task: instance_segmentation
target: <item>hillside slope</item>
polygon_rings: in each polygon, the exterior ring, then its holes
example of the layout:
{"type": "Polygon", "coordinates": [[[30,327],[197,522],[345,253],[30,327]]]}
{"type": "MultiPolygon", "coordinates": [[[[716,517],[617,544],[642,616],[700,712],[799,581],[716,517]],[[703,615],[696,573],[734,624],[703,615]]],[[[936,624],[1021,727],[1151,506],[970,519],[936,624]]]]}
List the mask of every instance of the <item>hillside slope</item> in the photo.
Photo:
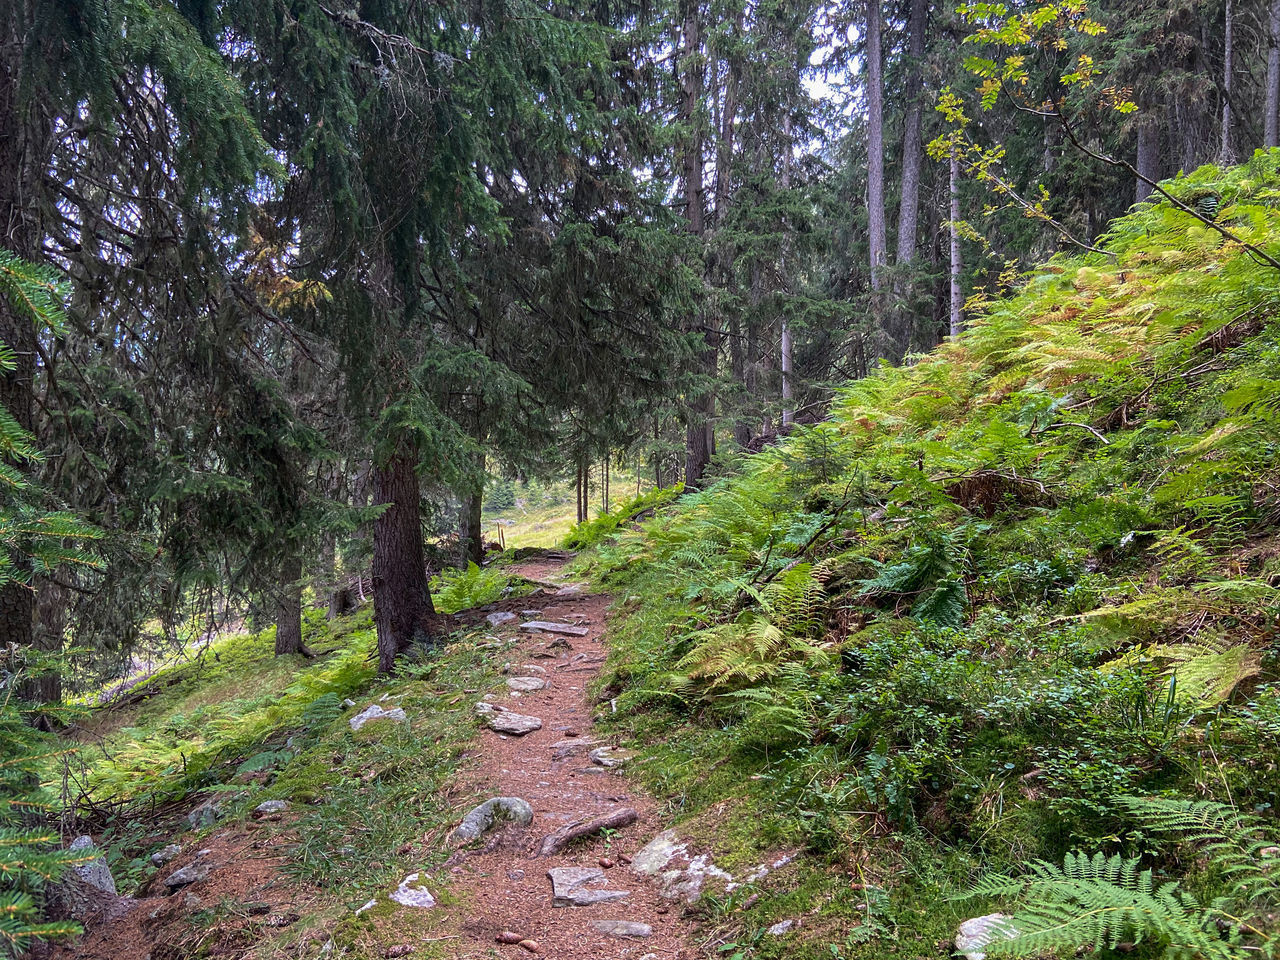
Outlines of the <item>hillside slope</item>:
{"type": "MultiPolygon", "coordinates": [[[[1100,242],[1110,254],[1055,258],[1020,281],[1015,292],[986,301],[966,334],[905,368],[884,370],[842,392],[829,419],[744,462],[740,471],[597,551],[593,574],[625,598],[608,681],[620,725],[649,747],[645,773],[694,831],[704,831],[727,862],[770,844],[802,843],[810,867],[787,889],[752,891],[708,905],[719,939],[753,957],[946,955],[959,919],[1017,903],[1021,882],[990,883],[998,870],[1020,874],[1038,857],[1054,865],[1075,848],[1133,855],[1203,895],[1230,892],[1219,858],[1189,852],[1194,823],[1157,823],[1126,796],[1206,799],[1269,818],[1279,799],[1280,694],[1274,657],[1280,595],[1280,273],[1165,202],[1140,206],[1100,242]],[[973,903],[956,900],[979,882],[973,903]]],[[[1275,249],[1280,236],[1280,151],[1226,172],[1207,167],[1168,188],[1250,242],[1275,249]]],[[[1147,931],[1128,914],[1102,931],[1077,926],[1066,903],[1060,943],[1131,944],[1156,955],[1182,935],[1147,931]]],[[[1268,940],[1269,920],[1210,922],[1187,908],[1194,937],[1240,939],[1247,951],[1268,940]]],[[[1241,844],[1261,842],[1271,825],[1245,823],[1241,844]]],[[[1265,884],[1251,893],[1250,918],[1277,892],[1265,884]]]]}

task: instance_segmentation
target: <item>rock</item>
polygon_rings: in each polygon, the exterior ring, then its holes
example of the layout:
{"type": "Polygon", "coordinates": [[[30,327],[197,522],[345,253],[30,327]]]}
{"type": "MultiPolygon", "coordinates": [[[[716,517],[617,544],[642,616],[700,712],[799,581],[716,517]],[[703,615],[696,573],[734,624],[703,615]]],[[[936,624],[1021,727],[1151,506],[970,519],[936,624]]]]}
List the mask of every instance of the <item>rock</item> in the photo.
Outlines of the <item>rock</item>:
{"type": "Polygon", "coordinates": [[[189,909],[194,909],[199,907],[203,902],[202,898],[193,892],[190,892],[185,895],[183,902],[184,906],[189,909]]]}
{"type": "Polygon", "coordinates": [[[163,866],[175,859],[181,852],[181,846],[175,843],[173,844],[168,844],[152,854],[150,858],[151,862],[157,867],[163,866]]]}
{"type": "Polygon", "coordinates": [[[986,953],[984,948],[998,938],[1015,939],[1018,933],[1007,925],[1008,916],[999,912],[967,920],[961,924],[955,938],[955,952],[961,954],[969,960],[984,960],[986,953]]]}
{"type": "Polygon", "coordinates": [[[554,592],[554,596],[558,598],[574,598],[583,596],[586,591],[586,585],[579,583],[565,585],[554,592]]]}
{"type": "Polygon", "coordinates": [[[367,911],[374,908],[378,902],[376,898],[367,902],[353,912],[358,916],[367,911]]]}
{"type": "Polygon", "coordinates": [[[552,745],[552,760],[560,760],[577,756],[586,756],[591,746],[593,741],[578,739],[580,740],[561,740],[552,745]]]}
{"type": "Polygon", "coordinates": [[[541,729],[542,725],[541,719],[516,713],[494,704],[483,701],[475,705],[476,714],[492,729],[497,732],[520,736],[541,729]]]}
{"type": "Polygon", "coordinates": [[[260,815],[265,815],[282,813],[288,809],[289,805],[287,801],[278,799],[264,801],[255,808],[254,813],[260,815]]]}
{"type": "Polygon", "coordinates": [[[559,867],[548,870],[553,889],[553,907],[589,906],[594,904],[619,900],[628,896],[630,891],[599,889],[594,886],[605,882],[605,872],[598,867],[559,867]]]}
{"type": "Polygon", "coordinates": [[[604,746],[591,751],[589,755],[593,763],[606,768],[620,767],[629,761],[634,756],[631,752],[608,746],[604,746]]]}
{"type": "Polygon", "coordinates": [[[524,632],[547,633],[563,634],[571,636],[584,637],[590,633],[588,628],[568,624],[537,620],[532,620],[521,624],[519,629],[524,632]]]}
{"type": "Polygon", "coordinates": [[[733,883],[733,876],[716,866],[707,855],[689,856],[687,843],[680,841],[673,830],[666,830],[634,855],[631,868],[639,874],[652,877],[657,881],[660,894],[667,899],[681,899],[692,904],[700,896],[705,882],[709,879],[724,882],[726,886],[733,883]]]}
{"type": "Polygon", "coordinates": [[[620,920],[591,920],[589,926],[596,932],[616,937],[627,938],[642,938],[649,937],[653,929],[647,924],[632,921],[620,920]]]}
{"type": "Polygon", "coordinates": [[[372,704],[348,721],[353,731],[358,731],[366,724],[375,720],[390,720],[397,723],[407,721],[407,715],[401,707],[395,707],[390,710],[385,710],[377,704],[372,704]]]}
{"type": "Polygon", "coordinates": [[[213,826],[220,817],[222,812],[222,805],[219,801],[211,799],[199,805],[189,812],[186,818],[190,828],[194,830],[213,826]]]}
{"type": "Polygon", "coordinates": [[[516,620],[517,616],[513,613],[502,611],[498,611],[487,615],[485,619],[488,624],[493,627],[498,627],[502,625],[516,620]]]}
{"type": "Polygon", "coordinates": [[[344,709],[348,709],[356,706],[356,702],[349,698],[347,698],[342,701],[341,705],[344,709]]]}
{"type": "Polygon", "coordinates": [[[798,921],[791,919],[787,919],[776,923],[767,928],[767,933],[772,936],[779,937],[784,935],[799,926],[798,921]]]}
{"type": "MultiPolygon", "coordinates": [[[[104,857],[97,855],[83,863],[75,864],[56,882],[46,887],[46,901],[47,919],[58,921],[68,919],[82,922],[92,918],[103,920],[116,918],[126,912],[137,902],[132,898],[119,895],[108,864],[104,857]]],[[[69,844],[68,851],[81,856],[88,856],[98,851],[90,836],[82,835],[69,844]]]]}
{"type": "Polygon", "coordinates": [[[506,682],[509,689],[513,691],[526,693],[541,690],[547,687],[547,681],[536,677],[520,676],[514,676],[508,678],[506,682]]]}
{"type": "Polygon", "coordinates": [[[531,824],[533,819],[533,810],[530,804],[522,799],[514,797],[495,797],[480,804],[470,811],[451,835],[451,841],[455,844],[463,844],[476,840],[485,832],[489,830],[501,819],[506,819],[524,826],[531,824]]]}
{"type": "Polygon", "coordinates": [[[415,908],[428,909],[436,906],[436,900],[426,888],[418,883],[420,874],[415,872],[407,876],[390,896],[391,900],[402,905],[415,908]]]}
{"type": "Polygon", "coordinates": [[[521,664],[516,669],[528,675],[545,675],[547,672],[545,668],[535,664],[521,664]]]}
{"type": "Polygon", "coordinates": [[[171,891],[206,879],[211,871],[212,865],[205,861],[200,860],[179,869],[165,879],[164,883],[171,891]]]}
{"type": "Polygon", "coordinates": [[[538,609],[529,609],[520,611],[521,616],[532,618],[542,615],[542,610],[538,609]]]}

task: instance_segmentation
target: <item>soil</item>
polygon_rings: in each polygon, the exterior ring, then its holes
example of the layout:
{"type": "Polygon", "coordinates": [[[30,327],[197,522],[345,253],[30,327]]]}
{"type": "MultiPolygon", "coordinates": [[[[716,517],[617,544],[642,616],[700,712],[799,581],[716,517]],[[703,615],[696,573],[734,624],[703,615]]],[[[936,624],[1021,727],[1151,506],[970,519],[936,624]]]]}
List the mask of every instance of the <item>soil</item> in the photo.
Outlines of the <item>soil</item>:
{"type": "MultiPolygon", "coordinates": [[[[483,624],[488,612],[538,609],[537,619],[588,627],[587,637],[517,632],[520,618],[490,632],[519,640],[509,651],[510,676],[534,676],[548,680],[547,688],[531,693],[499,692],[491,702],[544,721],[541,729],[517,738],[484,729],[464,778],[479,800],[494,796],[520,797],[534,808],[532,826],[506,824],[453,853],[437,877],[447,876],[452,905],[433,908],[450,912],[432,939],[449,942],[453,957],[543,957],[564,960],[692,960],[691,923],[682,916],[682,905],[662,899],[649,881],[625,866],[633,854],[666,826],[658,803],[626,778],[626,767],[607,769],[591,761],[589,751],[610,743],[593,735],[592,714],[609,706],[593,703],[588,689],[605,659],[605,629],[609,597],[598,594],[557,595],[547,586],[539,593],[460,615],[460,621],[483,624]],[[582,907],[554,907],[548,870],[555,867],[598,867],[604,870],[607,889],[629,891],[624,899],[582,907]],[[539,856],[543,837],[566,825],[615,812],[623,806],[635,809],[637,821],[619,830],[574,841],[557,855],[539,856]],[[593,930],[591,921],[632,921],[649,925],[652,934],[643,938],[620,938],[593,930]],[[502,934],[514,934],[537,945],[501,942],[502,934]]],[[[272,928],[288,926],[309,914],[322,895],[285,878],[280,870],[291,835],[264,830],[253,821],[221,829],[208,839],[203,857],[217,866],[207,879],[168,896],[158,876],[125,915],[94,924],[79,941],[43,951],[48,960],[117,960],[121,958],[176,960],[197,956],[252,958],[272,928]],[[252,915],[206,924],[191,923],[193,912],[230,903],[254,905],[252,915]]],[[[536,582],[554,582],[564,561],[540,559],[516,565],[512,571],[536,582]]],[[[196,859],[190,847],[160,877],[196,859]]]]}

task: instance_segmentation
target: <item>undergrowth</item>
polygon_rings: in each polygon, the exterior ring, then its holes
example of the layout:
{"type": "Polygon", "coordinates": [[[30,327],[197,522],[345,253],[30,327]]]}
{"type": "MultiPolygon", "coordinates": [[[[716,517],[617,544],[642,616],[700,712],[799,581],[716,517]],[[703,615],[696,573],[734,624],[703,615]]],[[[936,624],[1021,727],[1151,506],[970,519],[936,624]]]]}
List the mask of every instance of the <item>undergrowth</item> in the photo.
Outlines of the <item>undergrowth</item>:
{"type": "MultiPolygon", "coordinates": [[[[1020,877],[1026,863],[1059,864],[1076,849],[1101,852],[1104,865],[1142,857],[1153,871],[1178,869],[1187,895],[1211,904],[1229,885],[1210,861],[1179,862],[1179,838],[1154,830],[1124,796],[1197,797],[1272,820],[1280,782],[1274,759],[1280,728],[1280,693],[1274,652],[1280,604],[1280,275],[1167,203],[1147,203],[1112,225],[1099,254],[1053,258],[1004,295],[983,302],[963,336],[899,369],[885,369],[841,392],[828,419],[741,463],[736,473],[600,547],[585,565],[622,599],[605,691],[618,707],[612,721],[650,749],[641,771],[691,829],[712,821],[728,836],[725,810],[756,827],[756,840],[722,842],[722,855],[749,857],[759,846],[799,845],[809,852],[818,914],[782,938],[763,935],[764,926],[800,908],[781,887],[751,908],[715,905],[719,933],[749,957],[886,956],[906,934],[930,943],[904,953],[930,957],[954,932],[962,907],[937,905],[974,888],[980,910],[998,908],[1006,887],[982,886],[985,877],[1020,877]]],[[[1280,235],[1280,151],[1227,171],[1209,167],[1168,184],[1175,195],[1219,197],[1218,217],[1252,242],[1273,250],[1280,235]]],[[[1151,935],[1138,950],[1166,951],[1172,941],[1151,935]]]]}

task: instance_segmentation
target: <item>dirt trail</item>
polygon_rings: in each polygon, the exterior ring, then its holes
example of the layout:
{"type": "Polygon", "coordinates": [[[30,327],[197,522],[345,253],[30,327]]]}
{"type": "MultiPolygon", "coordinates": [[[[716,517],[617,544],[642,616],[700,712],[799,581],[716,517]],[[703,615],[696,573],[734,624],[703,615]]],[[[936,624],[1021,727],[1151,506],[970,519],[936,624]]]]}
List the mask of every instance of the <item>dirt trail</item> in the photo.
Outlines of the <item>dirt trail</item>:
{"type": "MultiPolygon", "coordinates": [[[[654,800],[626,781],[623,768],[607,769],[591,761],[588,752],[609,743],[592,735],[593,706],[587,689],[605,659],[604,635],[609,597],[601,595],[552,596],[545,592],[502,607],[541,610],[536,619],[579,624],[589,630],[586,637],[523,634],[509,653],[510,676],[533,676],[548,680],[546,689],[530,693],[500,693],[494,703],[543,720],[543,728],[517,738],[484,730],[471,777],[486,796],[522,797],[534,808],[534,821],[530,828],[508,827],[489,836],[479,850],[456,857],[450,868],[452,889],[463,897],[469,916],[458,926],[458,958],[492,956],[495,948],[504,956],[531,956],[517,946],[497,946],[494,937],[507,930],[538,942],[540,956],[565,960],[693,957],[686,944],[691,925],[680,918],[680,904],[662,899],[648,881],[626,867],[626,860],[665,827],[654,800]],[[628,891],[626,898],[587,906],[554,907],[548,870],[560,867],[600,867],[604,864],[604,889],[628,891]],[[624,806],[635,810],[639,821],[610,835],[579,839],[558,855],[538,856],[543,837],[568,824],[613,813],[624,806]],[[622,938],[595,930],[593,921],[629,921],[649,926],[652,934],[643,938],[622,938]]],[[[513,572],[539,581],[557,576],[560,564],[544,562],[517,566],[513,572]]],[[[504,637],[516,623],[503,628],[504,637]]]]}

